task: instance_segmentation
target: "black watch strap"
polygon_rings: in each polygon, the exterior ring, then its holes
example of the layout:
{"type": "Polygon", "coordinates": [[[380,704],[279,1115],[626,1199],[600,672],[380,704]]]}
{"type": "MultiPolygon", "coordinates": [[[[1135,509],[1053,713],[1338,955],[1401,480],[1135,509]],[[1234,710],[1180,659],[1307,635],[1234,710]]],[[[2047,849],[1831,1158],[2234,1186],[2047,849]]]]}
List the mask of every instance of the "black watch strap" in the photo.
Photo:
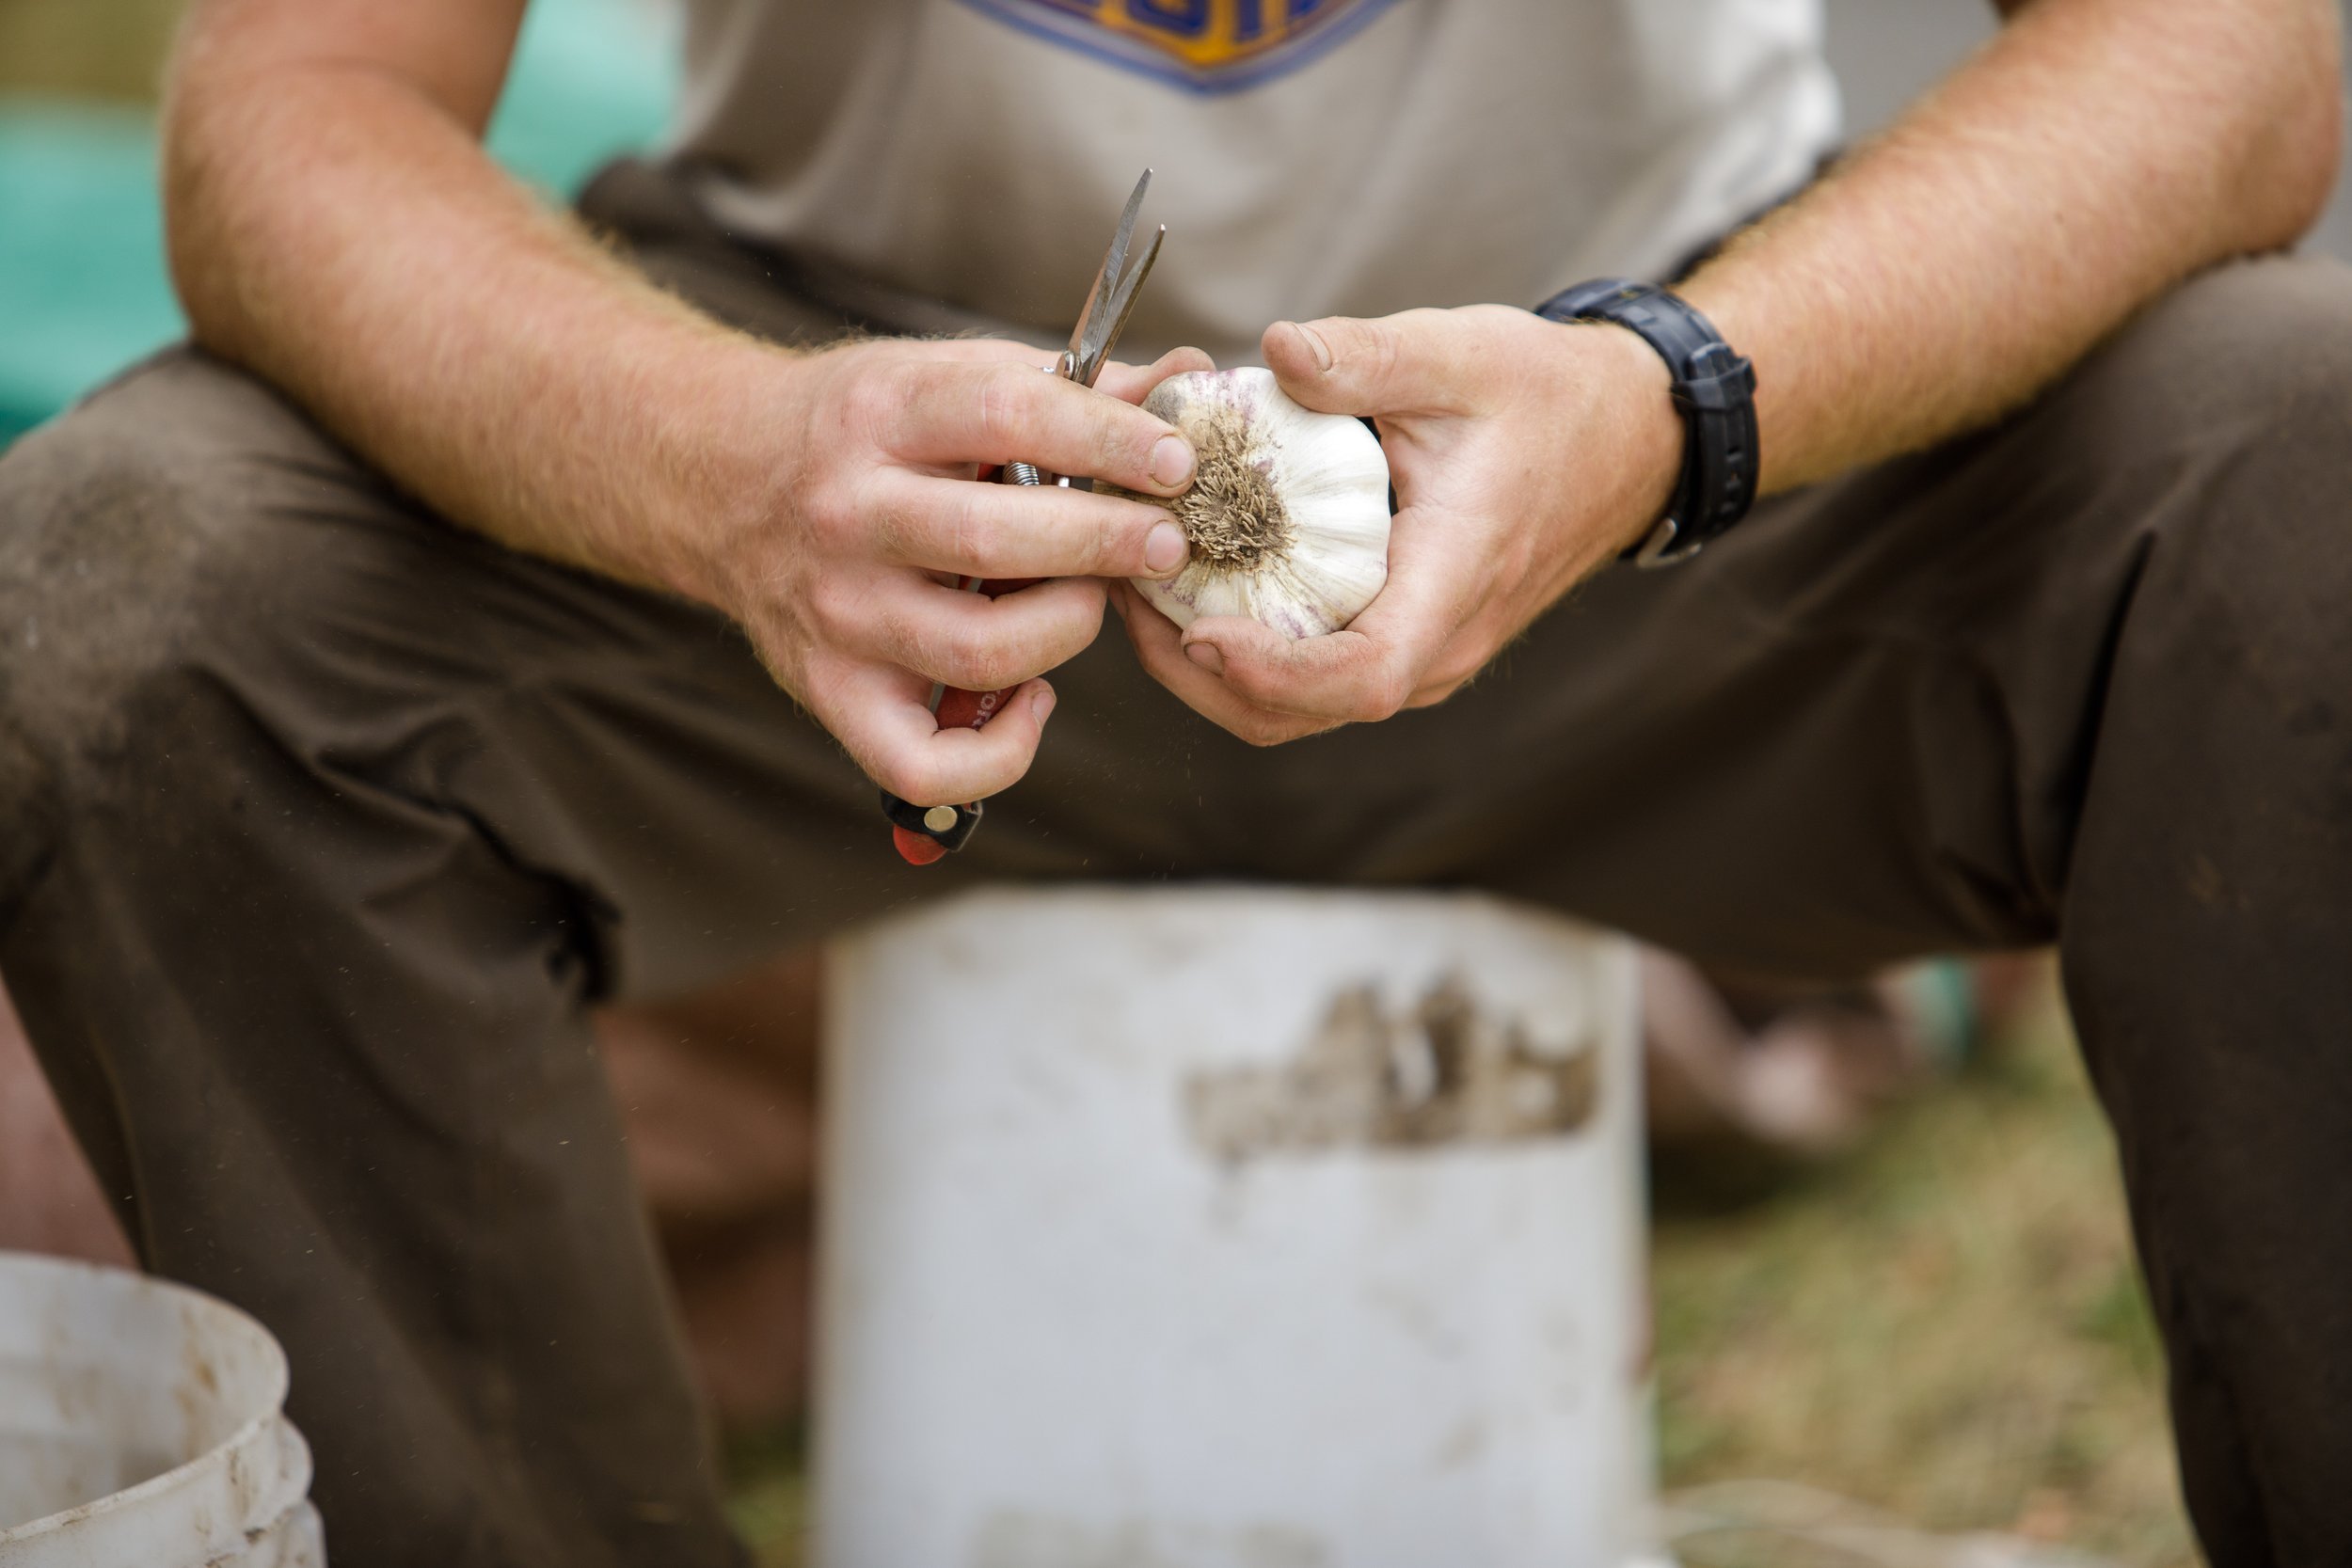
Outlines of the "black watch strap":
{"type": "Polygon", "coordinates": [[[1665,360],[1673,379],[1672,394],[1687,432],[1682,474],[1666,512],[1649,534],[1625,556],[1647,567],[1685,560],[1744,517],[1756,501],[1760,454],[1754,402],[1755,377],[1750,362],[1737,355],[1701,312],[1667,290],[1621,279],[1599,279],[1574,286],[1539,306],[1536,314],[1557,322],[1604,321],[1641,335],[1665,360]]]}

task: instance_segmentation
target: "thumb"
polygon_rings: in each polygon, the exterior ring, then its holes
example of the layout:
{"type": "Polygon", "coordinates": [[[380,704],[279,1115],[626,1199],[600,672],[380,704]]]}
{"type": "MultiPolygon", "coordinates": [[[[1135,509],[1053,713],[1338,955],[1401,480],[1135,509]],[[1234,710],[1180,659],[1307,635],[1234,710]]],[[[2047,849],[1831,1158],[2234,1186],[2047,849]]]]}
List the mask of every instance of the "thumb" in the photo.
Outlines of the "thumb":
{"type": "Polygon", "coordinates": [[[1319,411],[1363,416],[1449,410],[1456,390],[1445,373],[1446,311],[1414,310],[1377,319],[1333,317],[1309,323],[1277,322],[1262,335],[1261,353],[1284,391],[1306,407],[1319,411]]]}

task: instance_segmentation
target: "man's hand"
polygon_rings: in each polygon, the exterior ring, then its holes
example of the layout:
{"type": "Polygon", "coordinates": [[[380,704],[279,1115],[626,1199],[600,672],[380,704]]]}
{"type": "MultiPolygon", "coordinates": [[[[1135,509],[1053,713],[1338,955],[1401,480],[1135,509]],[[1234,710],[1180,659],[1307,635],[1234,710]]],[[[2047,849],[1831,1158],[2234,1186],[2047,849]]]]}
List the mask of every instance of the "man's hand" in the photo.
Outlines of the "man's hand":
{"type": "Polygon", "coordinates": [[[1262,352],[1287,393],[1311,409],[1376,417],[1397,495],[1387,586],[1345,631],[1294,641],[1247,618],[1202,618],[1182,632],[1129,588],[1118,590],[1130,637],[1148,670],[1194,708],[1253,744],[1272,744],[1443,701],[1577,582],[1647,531],[1670,499],[1684,441],[1662,359],[1636,336],[1609,325],[1565,326],[1504,306],[1479,307],[1270,326],[1262,352]]]}
{"type": "Polygon", "coordinates": [[[1041,675],[1089,646],[1101,628],[1106,578],[1170,576],[1185,562],[1184,535],[1160,507],[1076,490],[977,483],[979,467],[1024,459],[1055,472],[1104,479],[1141,494],[1176,495],[1191,481],[1191,448],[1164,421],[1131,405],[1168,374],[1207,366],[1199,350],[1178,350],[1149,369],[1106,366],[1098,392],[1043,372],[1043,355],[1012,342],[870,341],[777,364],[782,395],[754,416],[773,459],[771,482],[684,542],[691,556],[675,580],[742,624],[768,667],[883,787],[920,806],[978,800],[1010,785],[1027,770],[1055,696],[1041,675]],[[927,705],[935,682],[977,691],[1017,688],[986,729],[937,728],[927,705]],[[995,599],[957,589],[963,578],[1047,579],[995,599]]]}
{"type": "Polygon", "coordinates": [[[1191,453],[1165,423],[1131,405],[1163,374],[1207,364],[1196,352],[1171,356],[1151,371],[1106,368],[1101,395],[1043,372],[1044,355],[1005,342],[872,341],[809,356],[755,342],[653,288],[497,169],[479,146],[524,8],[519,0],[197,0],[181,36],[166,119],[167,202],[174,273],[199,341],[273,381],[350,445],[446,516],[516,547],[705,600],[741,621],[770,668],[880,783],[920,805],[974,800],[1005,787],[1026,770],[1051,693],[1035,677],[1092,640],[1104,592],[1090,580],[1048,582],[996,601],[952,592],[951,574],[1001,578],[1153,575],[1182,562],[1182,537],[1157,507],[1106,497],[975,483],[977,466],[1017,458],[1158,496],[1190,482],[1191,453]],[[968,688],[1026,687],[986,731],[937,733],[925,703],[939,679],[968,688]]]}
{"type": "MultiPolygon", "coordinates": [[[[1679,289],[1756,368],[1762,492],[1768,495],[1951,437],[2028,400],[2149,300],[2204,265],[2292,242],[2317,215],[2335,176],[2342,119],[2337,7],[2327,0],[2001,0],[2012,24],[1894,128],[1860,147],[1679,289]]],[[[1679,439],[1658,356],[1614,327],[1555,328],[1515,310],[1485,307],[1269,328],[1263,351],[1288,390],[1311,408],[1379,417],[1401,501],[1386,589],[1346,632],[1291,644],[1244,621],[1200,621],[1182,636],[1132,593],[1119,600],[1146,665],[1191,705],[1248,739],[1268,743],[1443,699],[1576,580],[1653,522],[1668,499],[1679,439]]]]}

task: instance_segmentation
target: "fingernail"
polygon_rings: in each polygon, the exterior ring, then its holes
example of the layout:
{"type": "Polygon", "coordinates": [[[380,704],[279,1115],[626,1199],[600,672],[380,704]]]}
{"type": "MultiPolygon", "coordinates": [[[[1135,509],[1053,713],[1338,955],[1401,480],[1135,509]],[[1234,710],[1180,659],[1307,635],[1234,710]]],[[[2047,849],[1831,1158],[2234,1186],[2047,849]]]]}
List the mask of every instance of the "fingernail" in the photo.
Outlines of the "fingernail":
{"type": "Polygon", "coordinates": [[[1191,477],[1194,467],[1194,456],[1191,446],[1180,436],[1169,435],[1160,438],[1153,448],[1151,459],[1151,472],[1155,481],[1163,485],[1172,487],[1183,484],[1191,477]]]}
{"type": "Polygon", "coordinates": [[[1185,645],[1184,651],[1192,662],[1213,673],[1221,675],[1224,671],[1224,662],[1221,653],[1215,644],[1205,641],[1195,641],[1185,645]]]}
{"type": "Polygon", "coordinates": [[[1163,522],[1154,526],[1146,537],[1145,564],[1153,573],[1164,574],[1173,572],[1184,562],[1186,552],[1186,541],[1182,530],[1173,523],[1163,522]]]}
{"type": "Polygon", "coordinates": [[[1327,372],[1331,368],[1333,361],[1331,352],[1323,339],[1310,327],[1300,324],[1294,324],[1295,327],[1306,341],[1315,360],[1319,372],[1327,372]]]}
{"type": "Polygon", "coordinates": [[[1032,708],[1035,719],[1041,723],[1046,720],[1056,706],[1057,693],[1049,688],[1039,692],[1032,700],[1032,708]]]}

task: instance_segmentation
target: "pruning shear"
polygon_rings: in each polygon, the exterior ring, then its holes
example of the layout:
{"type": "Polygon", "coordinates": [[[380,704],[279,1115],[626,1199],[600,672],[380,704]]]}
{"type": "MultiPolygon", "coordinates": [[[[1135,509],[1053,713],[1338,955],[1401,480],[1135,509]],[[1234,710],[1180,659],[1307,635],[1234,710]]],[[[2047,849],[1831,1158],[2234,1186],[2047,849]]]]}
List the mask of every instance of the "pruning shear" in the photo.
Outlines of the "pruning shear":
{"type": "MultiPolygon", "coordinates": [[[[1152,171],[1147,168],[1134,188],[1067,347],[1048,372],[1091,388],[1133,311],[1138,293],[1156,260],[1167,230],[1159,226],[1134,267],[1126,266],[1130,244],[1152,171]]],[[[982,802],[918,807],[883,789],[880,798],[899,854],[912,864],[928,864],[964,846],[982,816],[982,802]]],[[[947,687],[936,683],[929,703],[939,727],[983,727],[994,716],[1012,689],[978,693],[947,687]]],[[[1032,464],[1015,461],[1002,466],[995,482],[1028,486],[1070,484],[1069,478],[1048,475],[1032,464]]],[[[996,594],[1028,586],[1034,579],[987,581],[972,577],[959,581],[961,590],[996,594]]]]}

